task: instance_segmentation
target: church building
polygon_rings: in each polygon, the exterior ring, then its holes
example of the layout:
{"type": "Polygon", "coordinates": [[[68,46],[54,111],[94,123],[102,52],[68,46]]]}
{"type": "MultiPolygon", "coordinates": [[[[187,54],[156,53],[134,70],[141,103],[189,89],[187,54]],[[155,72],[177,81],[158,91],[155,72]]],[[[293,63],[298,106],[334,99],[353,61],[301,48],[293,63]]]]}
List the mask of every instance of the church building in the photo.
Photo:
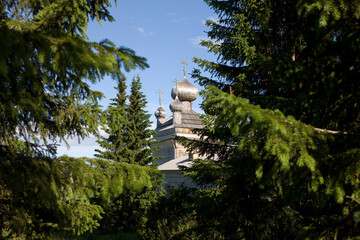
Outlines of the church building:
{"type": "Polygon", "coordinates": [[[192,108],[192,103],[198,96],[198,89],[186,79],[186,63],[184,60],[184,76],[183,80],[179,82],[177,78],[175,82],[177,84],[172,88],[171,95],[174,100],[170,105],[170,109],[172,114],[168,119],[165,119],[166,115],[166,111],[161,107],[161,90],[157,91],[160,95],[160,105],[155,114],[157,121],[156,134],[157,142],[153,145],[159,147],[155,155],[164,157],[158,160],[159,165],[158,169],[164,173],[166,184],[177,186],[183,183],[188,186],[193,186],[191,180],[184,177],[179,168],[179,166],[190,166],[192,159],[198,157],[196,154],[188,152],[180,143],[175,140],[175,137],[180,136],[192,139],[199,139],[198,135],[191,133],[193,129],[203,128],[204,126],[200,118],[200,114],[195,112],[192,108]]]}

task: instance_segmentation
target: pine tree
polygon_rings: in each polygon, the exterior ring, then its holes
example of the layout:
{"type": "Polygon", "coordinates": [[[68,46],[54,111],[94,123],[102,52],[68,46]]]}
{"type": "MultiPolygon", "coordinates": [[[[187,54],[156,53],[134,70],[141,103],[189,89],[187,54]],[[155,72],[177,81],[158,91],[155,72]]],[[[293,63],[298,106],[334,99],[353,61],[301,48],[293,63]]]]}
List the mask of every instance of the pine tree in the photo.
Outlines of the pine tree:
{"type": "Polygon", "coordinates": [[[208,5],[219,15],[218,21],[208,21],[210,41],[203,41],[202,45],[219,56],[216,63],[197,58],[193,59],[205,70],[210,73],[210,77],[203,76],[199,69],[192,73],[200,83],[207,86],[203,101],[205,129],[198,131],[202,138],[198,141],[183,141],[192,151],[199,151],[210,159],[196,160],[187,173],[200,185],[211,186],[197,201],[196,216],[200,236],[215,236],[219,239],[244,239],[347,238],[358,237],[359,205],[358,176],[360,172],[359,163],[359,127],[360,109],[357,103],[360,96],[358,79],[360,75],[358,64],[360,60],[359,35],[359,7],[355,1],[228,1],[207,0],[208,5]],[[233,95],[227,94],[231,85],[233,95]]]}
{"type": "Polygon", "coordinates": [[[96,19],[98,22],[114,20],[107,9],[110,5],[109,0],[94,0],[88,1],[70,0],[48,1],[16,0],[14,1],[0,1],[0,85],[1,89],[0,106],[0,238],[27,239],[75,238],[75,236],[96,228],[106,205],[124,191],[131,192],[141,192],[145,187],[152,188],[151,178],[159,173],[152,168],[92,159],[55,158],[57,139],[64,141],[69,137],[77,137],[81,139],[92,133],[96,134],[103,115],[98,102],[103,93],[91,90],[88,84],[101,80],[107,74],[119,81],[124,77],[123,72],[131,69],[148,67],[145,58],[137,56],[133,50],[123,47],[117,48],[111,41],[89,42],[86,34],[88,21],[96,19]]]}

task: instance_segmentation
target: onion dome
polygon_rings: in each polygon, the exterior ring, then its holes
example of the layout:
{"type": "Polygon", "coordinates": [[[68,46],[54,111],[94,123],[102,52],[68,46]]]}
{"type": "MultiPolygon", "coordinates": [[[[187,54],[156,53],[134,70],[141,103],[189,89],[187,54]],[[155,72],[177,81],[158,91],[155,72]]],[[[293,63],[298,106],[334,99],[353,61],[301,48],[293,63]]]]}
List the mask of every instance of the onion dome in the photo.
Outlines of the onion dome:
{"type": "Polygon", "coordinates": [[[177,96],[176,96],[174,101],[170,104],[170,110],[173,112],[182,112],[183,110],[183,105],[177,96]]]}
{"type": "Polygon", "coordinates": [[[155,112],[155,114],[153,114],[157,117],[155,118],[165,118],[166,116],[166,111],[161,107],[159,107],[155,112]]]}
{"type": "MultiPolygon", "coordinates": [[[[195,100],[198,96],[198,89],[193,85],[184,77],[184,78],[181,82],[177,84],[177,89],[178,93],[177,95],[180,101],[187,101],[191,102],[195,100]]],[[[176,86],[172,88],[171,95],[173,99],[175,99],[176,93],[176,86]]]]}

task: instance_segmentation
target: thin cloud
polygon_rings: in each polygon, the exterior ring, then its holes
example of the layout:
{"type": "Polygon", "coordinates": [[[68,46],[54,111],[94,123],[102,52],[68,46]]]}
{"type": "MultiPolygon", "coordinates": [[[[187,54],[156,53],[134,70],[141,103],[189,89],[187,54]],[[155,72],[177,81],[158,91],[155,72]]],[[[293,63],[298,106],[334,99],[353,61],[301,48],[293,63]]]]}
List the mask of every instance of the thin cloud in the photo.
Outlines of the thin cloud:
{"type": "Polygon", "coordinates": [[[179,15],[175,12],[169,12],[165,15],[169,17],[175,17],[179,15]]]}
{"type": "Polygon", "coordinates": [[[170,18],[171,18],[171,22],[174,23],[181,23],[185,22],[189,20],[188,18],[180,15],[176,12],[169,12],[165,15],[170,18]]]}
{"type": "Polygon", "coordinates": [[[188,20],[188,18],[184,17],[178,17],[174,19],[172,19],[172,23],[182,23],[188,20]]]}
{"type": "Polygon", "coordinates": [[[137,27],[136,30],[140,33],[145,35],[150,36],[154,35],[154,33],[150,31],[148,31],[141,27],[137,27]]]}
{"type": "Polygon", "coordinates": [[[192,44],[193,45],[197,47],[203,47],[200,44],[202,40],[208,41],[209,39],[210,41],[210,38],[206,36],[197,36],[193,38],[191,38],[189,39],[192,44]]]}

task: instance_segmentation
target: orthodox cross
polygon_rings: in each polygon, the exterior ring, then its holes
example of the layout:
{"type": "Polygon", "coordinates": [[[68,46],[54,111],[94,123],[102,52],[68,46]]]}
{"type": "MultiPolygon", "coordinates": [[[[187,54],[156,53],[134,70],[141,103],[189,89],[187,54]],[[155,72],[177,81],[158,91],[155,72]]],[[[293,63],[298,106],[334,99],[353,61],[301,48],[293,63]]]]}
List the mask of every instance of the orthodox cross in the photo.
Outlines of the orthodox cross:
{"type": "Polygon", "coordinates": [[[184,64],[184,71],[183,69],[184,73],[184,78],[186,74],[186,65],[188,65],[188,64],[185,60],[181,63],[184,64]]]}
{"type": "Polygon", "coordinates": [[[176,83],[176,97],[178,94],[178,83],[180,82],[176,77],[175,81],[172,81],[176,83]]]}
{"type": "Polygon", "coordinates": [[[159,93],[159,104],[161,107],[161,94],[165,93],[160,89],[161,90],[159,90],[155,93],[159,93]]]}

